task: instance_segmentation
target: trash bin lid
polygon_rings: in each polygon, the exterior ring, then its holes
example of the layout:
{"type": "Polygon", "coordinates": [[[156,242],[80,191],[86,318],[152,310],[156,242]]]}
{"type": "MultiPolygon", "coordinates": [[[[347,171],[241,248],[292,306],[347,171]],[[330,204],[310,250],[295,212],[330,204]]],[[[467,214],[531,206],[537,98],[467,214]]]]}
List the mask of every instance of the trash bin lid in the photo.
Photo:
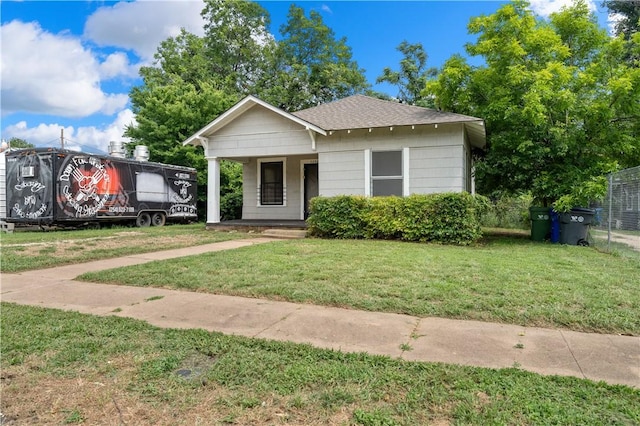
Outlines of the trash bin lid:
{"type": "Polygon", "coordinates": [[[586,208],[578,207],[576,207],[571,209],[571,213],[578,214],[595,214],[595,210],[586,208]]]}

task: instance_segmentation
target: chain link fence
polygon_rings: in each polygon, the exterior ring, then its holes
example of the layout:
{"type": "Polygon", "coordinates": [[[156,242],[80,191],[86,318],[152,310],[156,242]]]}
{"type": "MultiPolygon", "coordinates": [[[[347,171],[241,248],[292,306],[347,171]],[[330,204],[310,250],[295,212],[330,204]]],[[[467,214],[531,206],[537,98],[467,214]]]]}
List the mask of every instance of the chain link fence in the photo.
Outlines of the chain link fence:
{"type": "Polygon", "coordinates": [[[640,166],[609,174],[608,179],[608,192],[605,198],[593,206],[596,212],[591,232],[591,238],[594,245],[598,248],[610,252],[623,254],[640,259],[640,166]]]}

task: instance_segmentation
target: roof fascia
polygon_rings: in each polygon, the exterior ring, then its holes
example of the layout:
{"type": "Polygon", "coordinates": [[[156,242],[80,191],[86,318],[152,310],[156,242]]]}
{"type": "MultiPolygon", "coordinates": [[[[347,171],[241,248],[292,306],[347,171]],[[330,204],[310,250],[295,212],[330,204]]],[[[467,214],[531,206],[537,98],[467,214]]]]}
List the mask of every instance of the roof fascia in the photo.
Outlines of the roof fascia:
{"type": "Polygon", "coordinates": [[[464,125],[467,130],[471,144],[476,147],[482,149],[486,147],[486,131],[485,124],[484,120],[473,121],[465,122],[464,125]]]}

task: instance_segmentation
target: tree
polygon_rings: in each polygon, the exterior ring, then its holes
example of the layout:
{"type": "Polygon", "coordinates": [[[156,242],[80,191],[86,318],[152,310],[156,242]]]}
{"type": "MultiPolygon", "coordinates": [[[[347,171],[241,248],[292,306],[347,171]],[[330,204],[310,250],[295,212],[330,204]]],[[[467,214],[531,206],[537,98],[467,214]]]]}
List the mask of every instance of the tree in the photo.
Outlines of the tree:
{"type": "Polygon", "coordinates": [[[429,107],[433,106],[433,102],[431,98],[422,96],[422,93],[429,78],[435,76],[437,72],[437,68],[427,68],[427,62],[428,56],[421,43],[411,44],[404,40],[396,49],[404,55],[400,63],[400,71],[394,71],[388,67],[384,68],[382,75],[377,78],[376,83],[386,82],[399,87],[398,99],[402,102],[414,105],[429,107]]]}
{"type": "Polygon", "coordinates": [[[640,0],[604,0],[603,6],[607,7],[610,13],[619,16],[614,29],[616,35],[623,35],[626,40],[631,40],[632,35],[640,31],[640,0]]]}
{"type": "Polygon", "coordinates": [[[320,14],[311,10],[309,17],[306,17],[302,8],[292,5],[290,8],[287,22],[281,26],[280,31],[283,38],[278,42],[277,49],[271,58],[272,71],[265,74],[260,86],[259,93],[265,100],[273,103],[288,111],[294,111],[339,99],[364,91],[369,88],[364,72],[352,58],[352,53],[346,42],[346,38],[336,39],[333,31],[325,25],[320,14]]]}
{"type": "Polygon", "coordinates": [[[466,46],[470,55],[483,57],[485,65],[471,68],[460,56],[451,58],[445,65],[437,79],[430,81],[425,92],[435,96],[438,107],[485,118],[487,126],[488,146],[486,153],[477,164],[476,173],[479,190],[487,194],[496,191],[511,193],[530,191],[539,203],[565,209],[597,197],[604,188],[604,175],[626,163],[640,159],[640,147],[635,133],[640,115],[640,74],[624,60],[625,51],[623,39],[611,39],[600,29],[583,0],[552,15],[548,21],[535,17],[525,1],[515,1],[504,6],[492,15],[473,18],[468,27],[471,34],[477,35],[477,42],[466,46]]]}
{"type": "Polygon", "coordinates": [[[202,16],[206,23],[204,27],[205,31],[204,42],[205,46],[206,66],[209,70],[211,75],[223,83],[222,88],[231,93],[236,93],[242,96],[253,93],[257,83],[268,69],[267,62],[275,48],[275,42],[268,30],[270,19],[268,12],[260,5],[251,1],[239,0],[206,0],[202,16]]]}
{"type": "Polygon", "coordinates": [[[217,86],[222,86],[222,80],[217,79],[208,63],[204,39],[188,32],[183,27],[179,35],[162,41],[154,56],[155,61],[153,66],[142,67],[140,72],[145,84],[137,89],[142,90],[147,84],[169,85],[177,76],[183,81],[199,87],[200,82],[210,82],[215,81],[217,86]]]}
{"type": "Polygon", "coordinates": [[[35,148],[34,144],[30,143],[23,139],[15,137],[11,137],[8,142],[8,146],[11,148],[35,148]]]}

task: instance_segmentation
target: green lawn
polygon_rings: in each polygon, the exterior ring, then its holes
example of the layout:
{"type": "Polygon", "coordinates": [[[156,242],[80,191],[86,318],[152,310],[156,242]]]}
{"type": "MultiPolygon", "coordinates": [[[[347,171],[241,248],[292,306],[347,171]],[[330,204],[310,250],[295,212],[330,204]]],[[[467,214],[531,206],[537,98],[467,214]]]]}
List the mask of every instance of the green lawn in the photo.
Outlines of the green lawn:
{"type": "Polygon", "coordinates": [[[0,410],[6,424],[78,424],[192,425],[196,424],[399,425],[435,424],[484,425],[527,425],[550,424],[575,425],[640,425],[640,390],[568,377],[546,377],[512,368],[496,370],[430,363],[406,362],[383,357],[315,349],[309,346],[229,336],[198,330],[159,329],[140,321],[115,317],[100,317],[5,303],[1,305],[2,396],[0,410]]]}
{"type": "Polygon", "coordinates": [[[1,272],[17,272],[96,260],[160,250],[171,249],[204,244],[238,238],[247,238],[251,236],[245,233],[204,231],[204,224],[172,225],[161,227],[137,228],[117,227],[95,230],[23,231],[0,235],[0,247],[2,254],[0,268],[1,272]]]}
{"type": "Polygon", "coordinates": [[[354,241],[310,239],[278,242],[232,250],[84,275],[81,279],[139,286],[153,286],[344,307],[367,310],[501,322],[530,326],[557,327],[593,332],[640,334],[640,262],[628,258],[602,253],[590,248],[533,243],[524,238],[493,237],[474,247],[463,247],[383,241],[354,241]]]}

